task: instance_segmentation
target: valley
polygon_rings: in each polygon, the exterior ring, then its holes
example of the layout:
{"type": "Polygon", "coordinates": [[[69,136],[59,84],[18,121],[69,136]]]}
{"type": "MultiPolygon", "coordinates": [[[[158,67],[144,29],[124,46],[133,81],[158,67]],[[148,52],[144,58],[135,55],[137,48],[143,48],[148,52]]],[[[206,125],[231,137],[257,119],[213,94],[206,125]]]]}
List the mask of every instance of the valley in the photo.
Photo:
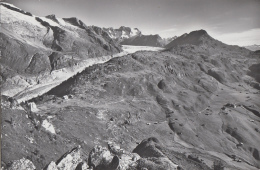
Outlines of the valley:
{"type": "MultiPolygon", "coordinates": [[[[183,169],[187,170],[218,169],[256,170],[260,168],[260,89],[259,72],[260,54],[242,47],[228,45],[211,37],[206,30],[197,30],[174,38],[166,45],[153,45],[155,40],[143,36],[137,28],[122,27],[118,29],[87,26],[78,18],[58,18],[54,15],[40,18],[7,3],[2,3],[0,8],[4,12],[0,37],[1,61],[1,165],[2,169],[41,169],[52,170],[67,169],[84,170],[88,169],[99,170],[164,170],[183,169]],[[136,42],[138,43],[127,45],[122,42],[136,42]]],[[[167,42],[156,36],[156,40],[167,42]]]]}

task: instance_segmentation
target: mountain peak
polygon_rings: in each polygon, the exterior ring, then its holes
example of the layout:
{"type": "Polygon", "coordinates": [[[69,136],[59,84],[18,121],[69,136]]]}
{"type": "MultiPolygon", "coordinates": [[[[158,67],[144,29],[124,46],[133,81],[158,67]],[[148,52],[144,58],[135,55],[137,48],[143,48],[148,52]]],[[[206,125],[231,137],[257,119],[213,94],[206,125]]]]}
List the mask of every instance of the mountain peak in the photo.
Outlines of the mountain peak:
{"type": "Polygon", "coordinates": [[[50,19],[55,22],[58,23],[60,22],[58,21],[57,17],[53,14],[49,15],[47,15],[46,18],[50,19]]]}
{"type": "Polygon", "coordinates": [[[193,31],[188,34],[186,33],[179,37],[174,40],[167,45],[166,44],[166,48],[172,48],[176,46],[185,45],[183,44],[199,45],[203,43],[206,36],[208,38],[206,39],[211,39],[211,38],[205,30],[202,29],[200,30],[193,31]]]}
{"type": "Polygon", "coordinates": [[[197,30],[190,32],[190,34],[195,33],[202,35],[207,34],[207,31],[202,29],[198,30],[197,30]]]}
{"type": "Polygon", "coordinates": [[[86,26],[82,21],[75,17],[70,17],[72,18],[63,18],[64,21],[69,23],[80,28],[84,29],[86,26]]]}

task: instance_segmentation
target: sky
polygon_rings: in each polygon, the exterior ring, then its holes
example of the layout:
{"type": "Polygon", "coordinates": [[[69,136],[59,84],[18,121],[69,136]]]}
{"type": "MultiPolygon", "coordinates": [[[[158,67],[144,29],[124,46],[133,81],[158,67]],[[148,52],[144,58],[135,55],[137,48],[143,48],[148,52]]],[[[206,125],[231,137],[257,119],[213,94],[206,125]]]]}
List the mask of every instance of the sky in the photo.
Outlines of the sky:
{"type": "Polygon", "coordinates": [[[214,38],[219,40],[227,44],[244,46],[256,44],[260,45],[260,0],[1,0],[13,4],[18,7],[35,15],[41,16],[45,16],[50,14],[54,14],[58,17],[63,18],[76,17],[83,21],[86,25],[93,25],[101,27],[111,27],[118,28],[121,26],[127,26],[140,29],[143,34],[158,34],[164,38],[167,37],[179,36],[185,33],[188,33],[195,30],[204,29],[214,38]]]}

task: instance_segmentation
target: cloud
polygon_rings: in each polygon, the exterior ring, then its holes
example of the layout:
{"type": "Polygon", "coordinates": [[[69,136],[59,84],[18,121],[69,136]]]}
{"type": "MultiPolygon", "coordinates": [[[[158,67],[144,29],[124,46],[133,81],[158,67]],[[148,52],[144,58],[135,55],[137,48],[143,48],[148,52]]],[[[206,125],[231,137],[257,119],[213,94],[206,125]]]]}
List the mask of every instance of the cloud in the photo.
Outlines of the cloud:
{"type": "Polygon", "coordinates": [[[228,33],[219,35],[213,34],[212,36],[217,39],[225,43],[232,45],[246,46],[247,45],[260,44],[260,28],[256,28],[258,29],[252,29],[245,31],[237,33],[228,33]]]}
{"type": "Polygon", "coordinates": [[[177,28],[170,28],[172,29],[168,29],[160,31],[161,33],[166,32],[173,32],[177,31],[177,28]]]}

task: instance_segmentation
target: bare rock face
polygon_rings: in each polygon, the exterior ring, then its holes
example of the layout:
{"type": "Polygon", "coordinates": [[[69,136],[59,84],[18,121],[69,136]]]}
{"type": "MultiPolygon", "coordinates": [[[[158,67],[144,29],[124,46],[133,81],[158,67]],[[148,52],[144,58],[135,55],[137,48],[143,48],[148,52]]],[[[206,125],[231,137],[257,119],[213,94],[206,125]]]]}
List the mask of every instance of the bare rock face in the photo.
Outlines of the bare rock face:
{"type": "Polygon", "coordinates": [[[94,168],[95,169],[109,168],[111,166],[112,162],[112,160],[114,160],[113,164],[116,164],[117,158],[114,158],[114,157],[107,148],[100,146],[95,146],[90,153],[89,156],[88,162],[89,166],[94,168]]]}
{"type": "Polygon", "coordinates": [[[161,149],[161,144],[157,138],[152,137],[142,141],[133,151],[135,153],[139,154],[142,158],[137,162],[138,164],[138,168],[146,168],[150,170],[159,170],[157,169],[166,170],[172,170],[180,168],[177,164],[173,163],[169,158],[162,153],[160,149],[161,149]]]}
{"type": "Polygon", "coordinates": [[[141,158],[138,154],[128,152],[123,149],[121,149],[119,145],[118,145],[113,142],[109,142],[108,145],[109,150],[105,147],[99,146],[95,146],[93,150],[90,152],[88,162],[89,166],[93,168],[95,170],[109,169],[110,170],[125,170],[136,169],[138,164],[137,165],[137,161],[141,158]]]}
{"type": "Polygon", "coordinates": [[[17,169],[22,170],[36,170],[36,168],[33,163],[29,160],[24,158],[22,158],[22,159],[14,161],[9,168],[6,169],[11,170],[19,170],[17,169]]]}
{"type": "Polygon", "coordinates": [[[43,169],[48,170],[74,170],[78,168],[79,170],[79,168],[83,169],[87,169],[87,166],[85,162],[84,164],[82,157],[81,158],[81,153],[82,151],[80,146],[75,148],[74,148],[70,151],[64,154],[60,159],[55,162],[52,161],[52,162],[43,169]]]}

